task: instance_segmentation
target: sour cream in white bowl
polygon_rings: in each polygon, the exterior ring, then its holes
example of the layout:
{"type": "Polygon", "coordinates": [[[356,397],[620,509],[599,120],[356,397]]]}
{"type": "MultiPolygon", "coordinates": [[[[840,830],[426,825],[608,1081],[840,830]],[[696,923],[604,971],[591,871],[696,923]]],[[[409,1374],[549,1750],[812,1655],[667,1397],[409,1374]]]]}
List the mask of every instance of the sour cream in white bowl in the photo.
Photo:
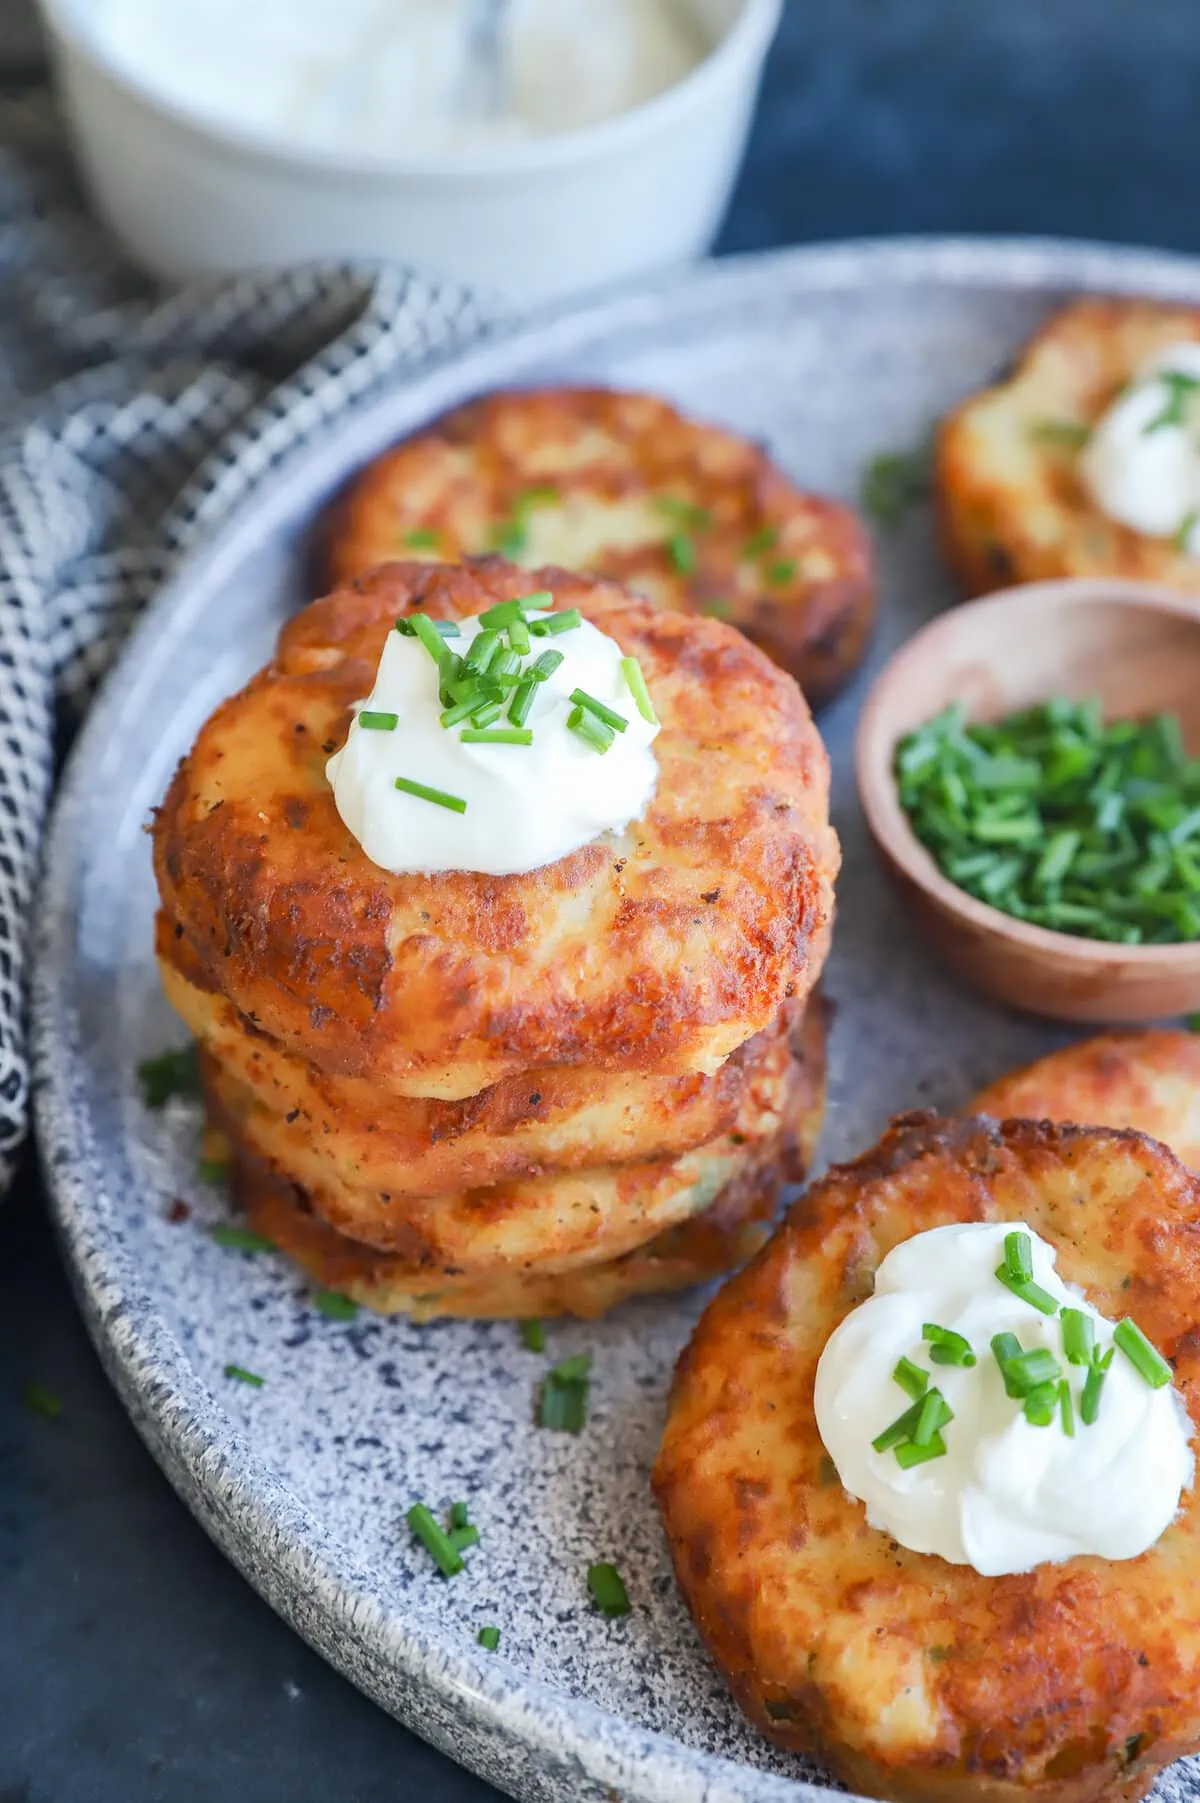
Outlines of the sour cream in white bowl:
{"type": "Polygon", "coordinates": [[[459,278],[524,306],[591,291],[701,256],[714,238],[740,164],[765,56],[779,20],[783,0],[511,0],[511,70],[504,111],[486,118],[470,102],[465,51],[474,0],[192,0],[41,0],[63,96],[97,208],[146,268],[169,278],[341,257],[390,258],[459,278]]]}

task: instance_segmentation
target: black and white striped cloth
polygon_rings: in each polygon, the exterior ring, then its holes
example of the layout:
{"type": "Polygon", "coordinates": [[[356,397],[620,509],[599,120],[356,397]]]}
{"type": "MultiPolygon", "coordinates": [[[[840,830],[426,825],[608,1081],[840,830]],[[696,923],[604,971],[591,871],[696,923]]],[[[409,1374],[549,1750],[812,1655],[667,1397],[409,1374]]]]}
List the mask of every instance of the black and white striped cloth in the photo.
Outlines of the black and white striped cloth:
{"type": "Polygon", "coordinates": [[[45,95],[0,105],[0,1195],[6,1187],[27,1128],[29,1080],[25,1028],[32,904],[57,755],[134,618],[171,569],[277,459],[356,398],[485,327],[482,315],[464,291],[393,268],[323,266],[161,290],[133,271],[85,209],[58,114],[45,95]]]}

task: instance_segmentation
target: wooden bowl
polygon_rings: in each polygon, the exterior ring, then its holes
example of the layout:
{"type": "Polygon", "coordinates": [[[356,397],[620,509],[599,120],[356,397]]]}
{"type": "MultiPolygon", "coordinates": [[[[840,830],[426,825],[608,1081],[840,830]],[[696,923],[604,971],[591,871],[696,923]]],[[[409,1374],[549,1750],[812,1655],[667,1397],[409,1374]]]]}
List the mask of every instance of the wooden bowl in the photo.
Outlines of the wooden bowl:
{"type": "Polygon", "coordinates": [[[901,649],[876,680],[862,711],[856,742],[856,771],[862,805],[877,846],[918,921],[947,963],[966,982],[1011,1006],[1063,1020],[1133,1022],[1200,1009],[1200,942],[1150,947],[1116,946],[1023,923],[972,897],[945,877],[912,831],[899,800],[892,764],[899,739],[956,700],[964,703],[969,719],[995,719],[1059,694],[1076,699],[1098,694],[1108,718],[1176,712],[1188,753],[1200,754],[1200,604],[1151,585],[1100,579],[1027,584],[955,608],[935,619],[901,649]]]}

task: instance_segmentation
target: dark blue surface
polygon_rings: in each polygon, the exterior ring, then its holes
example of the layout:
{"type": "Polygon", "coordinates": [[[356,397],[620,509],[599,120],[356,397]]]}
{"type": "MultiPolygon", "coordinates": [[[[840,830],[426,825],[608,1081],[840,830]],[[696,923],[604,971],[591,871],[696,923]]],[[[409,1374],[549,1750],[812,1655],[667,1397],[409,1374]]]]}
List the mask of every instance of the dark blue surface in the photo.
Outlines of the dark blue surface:
{"type": "MultiPolygon", "coordinates": [[[[420,1796],[428,1803],[481,1803],[497,1795],[410,1736],[339,1679],[270,1613],[214,1550],[160,1477],[106,1385],[76,1317],[28,1170],[0,1218],[0,1803],[372,1803],[420,1796]],[[62,1418],[46,1421],[19,1400],[30,1379],[49,1384],[64,1400],[62,1418]]],[[[1188,0],[789,0],[748,162],[721,248],[743,250],[807,239],[896,231],[1043,232],[1114,238],[1186,249],[1200,247],[1200,124],[1200,15],[1188,0]]]]}

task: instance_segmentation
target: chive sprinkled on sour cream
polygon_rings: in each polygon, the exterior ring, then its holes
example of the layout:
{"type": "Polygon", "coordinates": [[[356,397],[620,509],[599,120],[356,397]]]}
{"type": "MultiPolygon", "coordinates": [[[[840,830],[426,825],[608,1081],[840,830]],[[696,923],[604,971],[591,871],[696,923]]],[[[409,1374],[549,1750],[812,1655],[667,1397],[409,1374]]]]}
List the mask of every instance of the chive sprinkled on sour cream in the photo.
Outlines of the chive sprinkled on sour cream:
{"type": "Polygon", "coordinates": [[[814,1400],[818,1431],[845,1490],[865,1503],[868,1522],[908,1548],[996,1575],[1085,1554],[1112,1559],[1135,1558],[1165,1531],[1193,1474],[1192,1423],[1171,1381],[1171,1366],[1133,1320],[1110,1322],[1058,1276],[1055,1249],[1024,1223],[962,1222],[923,1231],[892,1249],[877,1267],[874,1296],[849,1312],[830,1335],[817,1365],[814,1400]],[[1046,1298],[1050,1312],[1028,1304],[1030,1291],[1046,1298]],[[896,1388],[904,1392],[908,1406],[895,1409],[896,1388]]]}
{"type": "Polygon", "coordinates": [[[641,816],[657,785],[657,763],[649,747],[660,727],[640,666],[576,609],[548,612],[549,591],[535,591],[494,603],[474,619],[438,621],[419,611],[401,617],[385,644],[372,692],[361,705],[344,747],[330,758],[327,769],[340,817],[373,861],[393,872],[467,870],[498,875],[536,869],[641,816]]]}

